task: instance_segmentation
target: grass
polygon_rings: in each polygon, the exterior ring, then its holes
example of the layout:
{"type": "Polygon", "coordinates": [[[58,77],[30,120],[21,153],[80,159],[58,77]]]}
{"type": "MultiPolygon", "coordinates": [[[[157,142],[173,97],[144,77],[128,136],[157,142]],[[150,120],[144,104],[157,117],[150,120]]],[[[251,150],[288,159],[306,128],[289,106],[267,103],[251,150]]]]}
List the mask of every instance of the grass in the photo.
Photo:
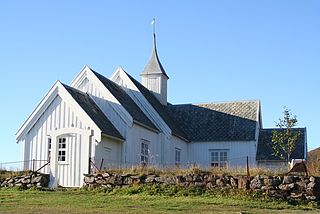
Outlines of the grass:
{"type": "MultiPolygon", "coordinates": [[[[188,167],[171,166],[167,168],[160,168],[156,166],[149,166],[139,165],[134,167],[109,169],[106,171],[110,173],[120,174],[124,174],[145,175],[149,174],[164,175],[185,175],[191,173],[191,174],[198,173],[211,173],[215,175],[222,175],[243,176],[247,176],[247,169],[242,167],[243,168],[209,168],[207,169],[201,168],[197,165],[191,165],[188,167]]],[[[270,170],[257,167],[250,167],[250,176],[261,175],[279,175],[284,174],[288,171],[284,170],[270,170]]],[[[103,173],[104,171],[99,172],[103,173]]]]}
{"type": "Polygon", "coordinates": [[[50,191],[7,189],[4,188],[0,189],[0,213],[91,213],[303,213],[319,213],[320,211],[314,204],[296,205],[292,205],[285,202],[257,199],[236,195],[226,196],[220,193],[210,194],[197,193],[196,191],[192,191],[187,194],[182,194],[180,189],[179,191],[170,188],[165,191],[154,186],[144,187],[134,186],[132,187],[112,190],[90,190],[82,189],[50,191]]]}

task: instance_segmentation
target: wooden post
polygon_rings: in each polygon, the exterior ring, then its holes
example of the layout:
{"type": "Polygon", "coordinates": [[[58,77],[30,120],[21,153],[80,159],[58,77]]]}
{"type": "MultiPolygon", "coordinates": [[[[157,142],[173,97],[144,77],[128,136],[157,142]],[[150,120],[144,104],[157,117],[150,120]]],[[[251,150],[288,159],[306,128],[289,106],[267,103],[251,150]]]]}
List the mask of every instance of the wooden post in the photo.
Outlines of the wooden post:
{"type": "Polygon", "coordinates": [[[246,156],[246,163],[247,173],[247,177],[250,177],[249,166],[249,158],[250,157],[246,156]]]}
{"type": "Polygon", "coordinates": [[[102,170],[103,162],[104,162],[104,158],[102,158],[100,166],[100,172],[102,170]]]}

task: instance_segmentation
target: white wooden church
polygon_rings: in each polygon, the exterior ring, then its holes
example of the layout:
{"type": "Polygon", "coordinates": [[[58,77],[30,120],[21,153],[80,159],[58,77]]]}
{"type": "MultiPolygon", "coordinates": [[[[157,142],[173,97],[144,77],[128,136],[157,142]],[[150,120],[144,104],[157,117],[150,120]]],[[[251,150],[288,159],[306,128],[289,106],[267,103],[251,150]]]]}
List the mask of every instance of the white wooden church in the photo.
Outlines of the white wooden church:
{"type": "MultiPolygon", "coordinates": [[[[154,34],[152,55],[141,75],[141,82],[138,81],[120,67],[108,78],[86,66],[80,72],[69,85],[57,81],[18,131],[16,135],[17,142],[23,143],[23,151],[24,169],[40,168],[45,162],[29,160],[50,160],[50,166],[42,169],[46,173],[50,173],[50,187],[60,186],[73,187],[83,186],[83,173],[88,173],[91,166],[89,160],[102,168],[115,167],[123,167],[141,164],[141,162],[158,166],[172,167],[177,164],[184,166],[191,164],[197,164],[204,167],[245,167],[247,155],[251,166],[258,165],[262,166],[273,165],[281,162],[278,158],[272,155],[271,144],[271,137],[272,129],[262,129],[261,108],[259,100],[216,103],[174,105],[167,102],[167,86],[169,77],[160,63],[156,46],[156,39],[154,34]]],[[[306,129],[301,129],[303,134],[292,157],[299,159],[306,159],[306,129]]]]}

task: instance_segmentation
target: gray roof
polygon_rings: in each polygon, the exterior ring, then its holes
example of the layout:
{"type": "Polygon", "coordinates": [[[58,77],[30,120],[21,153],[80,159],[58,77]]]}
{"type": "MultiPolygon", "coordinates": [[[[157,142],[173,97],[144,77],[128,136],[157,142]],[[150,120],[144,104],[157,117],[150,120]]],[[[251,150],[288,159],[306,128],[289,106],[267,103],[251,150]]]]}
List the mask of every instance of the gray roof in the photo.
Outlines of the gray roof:
{"type": "Polygon", "coordinates": [[[182,131],[187,134],[187,139],[194,142],[225,141],[244,141],[255,140],[255,136],[259,115],[259,101],[243,101],[239,102],[218,103],[198,104],[168,105],[173,121],[182,129],[182,131]]]}
{"type": "Polygon", "coordinates": [[[117,129],[115,128],[111,122],[105,115],[101,110],[90,97],[89,95],[71,87],[64,84],[63,85],[70,94],[81,107],[88,115],[94,122],[99,128],[102,132],[103,134],[123,140],[125,140],[124,139],[117,129]]]}
{"type": "Polygon", "coordinates": [[[145,126],[154,130],[158,131],[158,129],[149,119],[142,111],[126,92],[122,88],[122,87],[100,74],[96,72],[91,69],[92,71],[97,77],[104,85],[113,95],[128,112],[132,117],[135,121],[145,126]]]}
{"type": "Polygon", "coordinates": [[[127,73],[126,72],[127,75],[139,90],[142,94],[156,111],[172,131],[172,134],[185,140],[188,141],[188,139],[186,135],[179,126],[179,124],[176,124],[171,117],[168,107],[161,104],[152,92],[151,92],[140,83],[127,73]]]}
{"type": "MultiPolygon", "coordinates": [[[[281,160],[281,158],[277,156],[274,155],[274,152],[272,146],[273,145],[272,140],[272,132],[275,131],[280,131],[284,129],[279,129],[274,128],[276,129],[261,129],[259,135],[259,139],[258,143],[256,159],[259,160],[281,160]]],[[[298,141],[297,142],[296,147],[290,158],[293,159],[304,159],[305,155],[306,141],[305,142],[306,129],[304,128],[294,128],[293,131],[295,132],[300,131],[301,135],[298,141]]]]}
{"type": "Polygon", "coordinates": [[[154,33],[153,37],[154,35],[153,41],[154,43],[151,57],[148,63],[141,74],[143,77],[143,75],[158,74],[162,74],[168,78],[169,80],[169,78],[160,62],[157,52],[156,43],[156,38],[154,33]]]}

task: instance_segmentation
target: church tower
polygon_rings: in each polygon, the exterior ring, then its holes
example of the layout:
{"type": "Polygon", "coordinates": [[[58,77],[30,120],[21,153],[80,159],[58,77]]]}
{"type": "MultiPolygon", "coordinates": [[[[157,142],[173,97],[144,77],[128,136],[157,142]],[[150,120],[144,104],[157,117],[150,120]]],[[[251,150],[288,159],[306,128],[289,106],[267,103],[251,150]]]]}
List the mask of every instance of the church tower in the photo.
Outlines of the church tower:
{"type": "MultiPolygon", "coordinates": [[[[154,93],[154,94],[160,102],[161,104],[166,105],[167,105],[167,82],[169,78],[162,66],[158,57],[156,45],[156,39],[155,30],[153,33],[153,48],[151,57],[148,63],[140,75],[142,79],[142,84],[148,89],[154,93]]],[[[153,21],[153,26],[154,24],[154,19],[153,21]]]]}

